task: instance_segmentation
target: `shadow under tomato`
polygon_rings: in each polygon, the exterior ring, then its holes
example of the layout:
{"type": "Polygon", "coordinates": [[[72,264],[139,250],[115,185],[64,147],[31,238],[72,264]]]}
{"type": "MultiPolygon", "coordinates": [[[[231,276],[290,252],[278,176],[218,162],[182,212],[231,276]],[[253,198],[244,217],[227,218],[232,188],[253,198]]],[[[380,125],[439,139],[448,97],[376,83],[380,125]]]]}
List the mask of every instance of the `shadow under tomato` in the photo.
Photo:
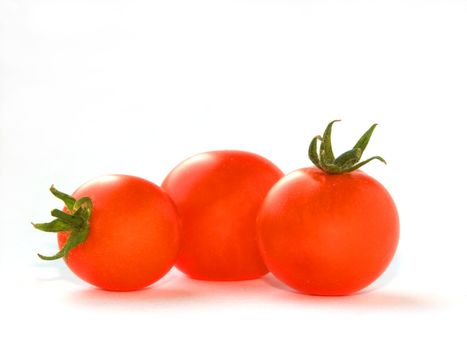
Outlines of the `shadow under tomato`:
{"type": "Polygon", "coordinates": [[[224,304],[234,304],[245,300],[264,301],[268,301],[268,296],[273,290],[264,278],[245,281],[205,281],[192,279],[173,268],[168,274],[151,286],[138,291],[126,292],[115,292],[102,290],[91,286],[73,292],[68,296],[72,303],[76,303],[83,306],[110,307],[117,305],[118,307],[135,309],[139,306],[144,307],[161,307],[180,306],[180,304],[202,305],[203,307],[224,304]]]}
{"type": "Polygon", "coordinates": [[[440,302],[430,297],[393,291],[383,287],[393,279],[398,269],[398,264],[397,260],[378,281],[362,291],[352,295],[339,297],[313,296],[302,294],[293,290],[278,280],[270,273],[258,279],[243,281],[206,281],[191,279],[174,268],[165,276],[154,284],[142,290],[129,292],[113,292],[96,288],[80,280],[70,272],[64,263],[55,268],[55,277],[38,279],[45,282],[56,279],[64,279],[80,286],[75,290],[71,291],[68,297],[72,303],[95,308],[119,308],[135,310],[151,310],[155,308],[178,307],[182,304],[191,305],[200,305],[204,307],[243,303],[290,304],[305,307],[331,308],[340,309],[344,308],[366,310],[391,310],[430,309],[437,306],[440,302]]]}
{"type": "Polygon", "coordinates": [[[185,288],[181,287],[176,283],[172,283],[173,277],[170,273],[154,284],[143,289],[134,291],[125,291],[121,292],[104,290],[90,285],[71,292],[68,297],[70,302],[85,307],[114,309],[115,308],[133,310],[155,308],[174,304],[179,305],[185,301],[195,297],[195,293],[185,288]]]}
{"type": "Polygon", "coordinates": [[[185,300],[192,298],[192,292],[178,288],[159,288],[155,286],[151,286],[141,290],[129,292],[118,292],[108,291],[91,287],[86,289],[81,290],[70,293],[69,298],[73,304],[77,304],[83,307],[100,308],[115,308],[133,310],[155,308],[172,304],[180,305],[185,300]]]}
{"type": "Polygon", "coordinates": [[[270,274],[258,279],[249,281],[223,282],[203,281],[191,279],[177,271],[173,271],[153,285],[142,290],[130,292],[115,292],[102,290],[91,286],[79,288],[69,294],[69,300],[73,303],[85,307],[111,309],[124,309],[134,311],[148,311],[156,309],[173,307],[178,308],[182,305],[188,306],[217,307],[217,306],[242,304],[246,305],[263,303],[268,304],[286,304],[313,309],[320,308],[378,311],[383,310],[428,310],[436,307],[440,303],[432,298],[403,292],[380,289],[358,293],[349,296],[333,297],[304,295],[288,288],[270,274]]]}
{"type": "Polygon", "coordinates": [[[435,308],[440,305],[440,301],[430,296],[387,290],[377,285],[369,287],[357,293],[346,296],[319,296],[303,294],[290,288],[271,276],[263,279],[276,291],[274,299],[284,302],[295,304],[306,307],[308,305],[315,307],[325,307],[342,309],[343,308],[378,311],[379,310],[426,310],[435,308]]]}
{"type": "Polygon", "coordinates": [[[263,279],[267,284],[276,290],[275,296],[280,300],[303,304],[308,304],[335,307],[339,308],[344,307],[370,309],[409,309],[428,308],[435,307],[439,302],[433,299],[412,294],[406,294],[385,290],[396,277],[400,268],[400,259],[398,254],[396,253],[395,257],[384,273],[374,282],[363,290],[348,296],[321,296],[305,295],[294,290],[275,278],[270,274],[266,275],[263,279]]]}

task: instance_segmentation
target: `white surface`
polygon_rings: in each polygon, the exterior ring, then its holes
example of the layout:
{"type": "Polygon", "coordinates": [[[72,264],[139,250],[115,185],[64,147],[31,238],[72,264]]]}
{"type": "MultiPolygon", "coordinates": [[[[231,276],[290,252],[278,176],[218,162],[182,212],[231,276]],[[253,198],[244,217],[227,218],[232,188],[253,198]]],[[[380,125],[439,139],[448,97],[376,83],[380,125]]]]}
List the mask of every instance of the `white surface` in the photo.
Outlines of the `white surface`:
{"type": "Polygon", "coordinates": [[[465,329],[467,305],[465,207],[466,190],[464,166],[467,77],[467,1],[299,1],[295,0],[193,1],[0,1],[0,272],[2,277],[0,292],[1,349],[61,347],[76,349],[97,344],[105,348],[200,348],[209,349],[270,348],[329,348],[392,349],[404,347],[466,349],[465,329]],[[199,151],[228,148],[249,150],[268,157],[286,172],[309,164],[306,155],[309,140],[336,116],[344,120],[335,126],[336,149],[344,151],[373,121],[379,124],[366,155],[382,154],[388,161],[388,167],[375,163],[366,167],[367,172],[381,181],[393,195],[401,215],[401,239],[397,259],[387,274],[366,292],[346,298],[307,297],[288,291],[270,276],[256,281],[233,283],[207,283],[190,280],[174,270],[150,289],[133,293],[112,293],[95,290],[73,277],[62,262],[48,263],[37,260],[35,252],[50,253],[56,250],[54,236],[34,231],[28,222],[48,220],[48,211],[59,204],[46,192],[51,183],[68,192],[90,178],[107,173],[130,173],[160,183],[168,171],[181,160],[199,151]]]}

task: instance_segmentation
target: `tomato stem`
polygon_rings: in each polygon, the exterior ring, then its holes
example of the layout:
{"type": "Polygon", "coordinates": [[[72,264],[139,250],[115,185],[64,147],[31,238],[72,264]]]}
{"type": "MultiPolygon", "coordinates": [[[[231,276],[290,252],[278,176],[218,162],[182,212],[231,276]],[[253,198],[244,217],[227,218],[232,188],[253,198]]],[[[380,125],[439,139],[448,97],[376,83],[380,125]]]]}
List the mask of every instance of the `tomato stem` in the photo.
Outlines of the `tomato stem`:
{"type": "Polygon", "coordinates": [[[54,260],[67,257],[70,250],[87,239],[89,232],[90,225],[89,222],[92,212],[92,200],[88,197],[84,197],[77,200],[71,196],[56,190],[54,186],[51,186],[50,190],[53,195],[64,202],[68,213],[57,209],[52,210],[51,215],[57,219],[47,223],[32,224],[35,228],[45,232],[69,232],[70,234],[65,244],[59,252],[52,256],[37,255],[44,260],[54,260]]]}
{"type": "Polygon", "coordinates": [[[333,153],[331,137],[333,124],[341,120],[332,120],[327,126],[322,136],[318,135],[313,138],[309,147],[308,154],[311,161],[320,169],[329,174],[340,174],[350,172],[355,170],[375,159],[380,161],[386,164],[386,162],[381,156],[375,156],[360,162],[363,153],[366,148],[377,125],[378,124],[373,124],[360,138],[351,150],[345,152],[336,158],[333,153]],[[318,152],[318,142],[320,142],[319,153],[318,152]]]}

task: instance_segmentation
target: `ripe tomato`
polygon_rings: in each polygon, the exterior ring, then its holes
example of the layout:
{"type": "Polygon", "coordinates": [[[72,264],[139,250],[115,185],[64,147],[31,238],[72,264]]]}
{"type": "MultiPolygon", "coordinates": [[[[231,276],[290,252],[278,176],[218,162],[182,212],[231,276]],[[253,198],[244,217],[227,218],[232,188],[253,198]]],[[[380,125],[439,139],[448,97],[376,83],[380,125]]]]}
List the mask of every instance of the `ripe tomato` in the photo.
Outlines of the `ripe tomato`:
{"type": "MultiPolygon", "coordinates": [[[[55,216],[59,218],[54,223],[34,225],[39,229],[51,231],[63,229],[60,225],[66,225],[73,207],[73,200],[89,198],[92,203],[92,209],[88,222],[88,232],[79,243],[80,225],[71,235],[69,230],[58,233],[58,243],[61,250],[55,257],[41,257],[48,260],[64,257],[67,265],[80,278],[100,288],[117,291],[125,291],[141,289],[155,282],[167,273],[175,262],[179,247],[179,223],[175,207],[167,194],[154,184],[138,177],[123,175],[111,175],[97,178],[80,186],[71,197],[52,189],[55,195],[64,200],[67,205],[65,216],[55,209],[55,216]],[[76,243],[74,247],[68,246],[76,243]]],[[[74,217],[80,217],[83,211],[79,207],[86,209],[87,205],[78,203],[74,217]]]]}
{"type": "Polygon", "coordinates": [[[303,293],[319,295],[345,295],[358,291],[373,282],[387,267],[396,251],[399,235],[399,221],[396,207],[388,191],[377,181],[363,172],[354,169],[368,161],[356,164],[368,142],[375,125],[362,137],[354,148],[361,150],[343,154],[350,160],[344,167],[342,158],[334,158],[330,144],[331,122],[322,140],[322,147],[319,157],[316,152],[316,143],[321,137],[315,138],[310,148],[310,155],[319,168],[314,167],[297,170],[285,176],[272,187],[263,203],[257,219],[260,249],[266,265],[275,276],[289,286],[303,293]]]}
{"type": "Polygon", "coordinates": [[[206,280],[242,280],[258,278],[267,272],[258,249],[255,221],[260,206],[268,190],[283,174],[276,166],[269,161],[255,154],[239,151],[214,151],[193,156],[176,166],[165,179],[162,186],[175,202],[181,219],[181,250],[175,266],[192,278],[206,280]]]}

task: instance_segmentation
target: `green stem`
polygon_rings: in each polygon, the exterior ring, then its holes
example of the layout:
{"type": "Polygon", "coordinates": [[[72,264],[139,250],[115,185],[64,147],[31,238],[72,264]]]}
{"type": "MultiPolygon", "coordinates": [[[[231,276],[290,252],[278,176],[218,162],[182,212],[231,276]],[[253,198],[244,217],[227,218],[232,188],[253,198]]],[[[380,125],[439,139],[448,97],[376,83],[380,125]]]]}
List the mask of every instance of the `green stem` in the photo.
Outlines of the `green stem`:
{"type": "Polygon", "coordinates": [[[89,222],[92,212],[92,200],[88,197],[84,197],[77,200],[71,196],[56,190],[53,185],[50,190],[54,196],[60,199],[64,202],[69,213],[56,209],[52,210],[51,215],[57,219],[47,223],[32,224],[35,228],[45,232],[68,232],[69,236],[61,250],[54,255],[50,256],[38,255],[42,260],[54,260],[67,257],[70,250],[82,243],[85,242],[89,234],[90,225],[89,222]]]}
{"type": "Polygon", "coordinates": [[[386,163],[386,162],[381,156],[375,156],[360,162],[361,157],[369,142],[377,124],[373,124],[360,138],[352,149],[342,154],[336,158],[333,153],[331,137],[333,124],[340,120],[333,120],[327,126],[322,137],[319,135],[313,138],[310,144],[308,153],[311,161],[319,168],[325,172],[331,174],[340,174],[350,172],[360,168],[371,161],[376,159],[386,163]],[[319,141],[321,143],[319,154],[317,151],[319,141]]]}

